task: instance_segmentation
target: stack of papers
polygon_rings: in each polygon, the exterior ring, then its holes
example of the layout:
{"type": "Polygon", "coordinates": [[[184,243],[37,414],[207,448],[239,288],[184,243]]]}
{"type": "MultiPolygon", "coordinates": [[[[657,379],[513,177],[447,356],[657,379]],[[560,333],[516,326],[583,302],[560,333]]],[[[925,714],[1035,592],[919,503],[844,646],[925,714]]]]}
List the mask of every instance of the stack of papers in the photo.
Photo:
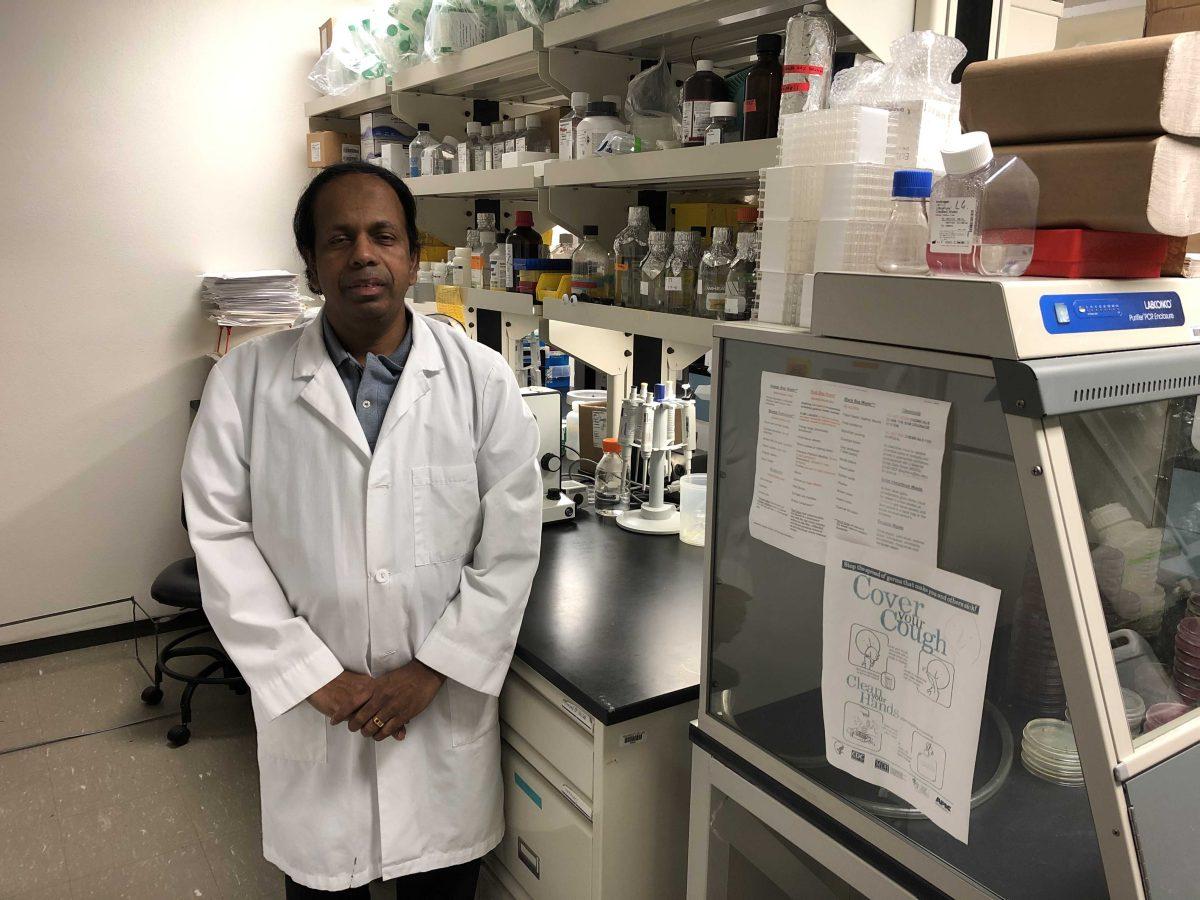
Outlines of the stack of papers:
{"type": "Polygon", "coordinates": [[[224,327],[235,326],[291,326],[304,316],[305,305],[298,291],[299,275],[282,270],[261,270],[242,272],[212,272],[203,274],[200,296],[203,311],[209,319],[224,327]]]}

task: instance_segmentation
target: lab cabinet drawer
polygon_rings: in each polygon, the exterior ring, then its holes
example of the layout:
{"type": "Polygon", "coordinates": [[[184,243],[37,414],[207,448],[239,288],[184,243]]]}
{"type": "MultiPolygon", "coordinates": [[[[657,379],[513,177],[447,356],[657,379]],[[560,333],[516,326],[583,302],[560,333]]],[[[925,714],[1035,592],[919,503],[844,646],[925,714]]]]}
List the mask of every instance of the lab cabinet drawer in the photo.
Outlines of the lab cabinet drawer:
{"type": "Polygon", "coordinates": [[[504,780],[506,830],[503,841],[495,852],[511,875],[534,900],[581,900],[590,896],[592,861],[592,824],[545,778],[507,742],[502,742],[502,769],[504,780]]]}
{"type": "Polygon", "coordinates": [[[514,671],[509,673],[500,697],[500,716],[504,723],[523,738],[590,800],[593,793],[593,735],[585,729],[577,715],[587,716],[564,696],[553,693],[559,701],[557,705],[531,685],[519,674],[514,671]],[[572,715],[567,709],[577,709],[576,715],[572,715]]]}

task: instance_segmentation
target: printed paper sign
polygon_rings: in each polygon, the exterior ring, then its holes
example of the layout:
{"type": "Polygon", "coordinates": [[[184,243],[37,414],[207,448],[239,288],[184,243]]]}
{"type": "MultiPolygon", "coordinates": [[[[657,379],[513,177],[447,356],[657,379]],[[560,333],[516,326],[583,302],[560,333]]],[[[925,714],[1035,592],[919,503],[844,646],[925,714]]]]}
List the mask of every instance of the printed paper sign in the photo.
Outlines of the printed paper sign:
{"type": "Polygon", "coordinates": [[[992,641],[1001,591],[896,553],[831,541],[825,566],[823,631],[822,692],[827,759],[834,766],[902,798],[960,841],[967,843],[972,785],[992,641]]]}
{"type": "Polygon", "coordinates": [[[827,540],[838,540],[902,552],[936,564],[942,468],[950,403],[771,372],[762,373],[754,497],[750,513],[750,535],[809,562],[824,564],[827,540]]]}

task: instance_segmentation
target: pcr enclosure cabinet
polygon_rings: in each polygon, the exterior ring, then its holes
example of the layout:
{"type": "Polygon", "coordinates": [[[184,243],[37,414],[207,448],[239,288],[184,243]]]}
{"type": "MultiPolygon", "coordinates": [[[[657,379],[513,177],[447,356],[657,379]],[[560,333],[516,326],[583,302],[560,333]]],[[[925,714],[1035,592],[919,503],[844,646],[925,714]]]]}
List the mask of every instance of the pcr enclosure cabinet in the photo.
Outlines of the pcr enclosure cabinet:
{"type": "Polygon", "coordinates": [[[1196,897],[1200,858],[1193,846],[1200,806],[1200,621],[1186,622],[1200,607],[1200,418],[1200,286],[1179,278],[1145,281],[986,280],[819,274],[814,288],[813,333],[773,326],[720,324],[715,331],[713,461],[699,721],[693,730],[693,791],[689,864],[689,898],[736,896],[734,885],[758,884],[756,896],[927,896],[1033,898],[1196,897]],[[823,568],[750,537],[763,373],[779,373],[951,403],[942,466],[937,566],[1001,591],[973,782],[969,843],[959,842],[896,797],[827,764],[821,704],[823,568]],[[1082,772],[1075,784],[1046,781],[1023,764],[1022,729],[1037,717],[1070,721],[1082,772]],[[830,893],[795,893],[800,884],[823,884],[830,893]],[[756,831],[771,837],[767,844],[741,839],[756,831]]]}

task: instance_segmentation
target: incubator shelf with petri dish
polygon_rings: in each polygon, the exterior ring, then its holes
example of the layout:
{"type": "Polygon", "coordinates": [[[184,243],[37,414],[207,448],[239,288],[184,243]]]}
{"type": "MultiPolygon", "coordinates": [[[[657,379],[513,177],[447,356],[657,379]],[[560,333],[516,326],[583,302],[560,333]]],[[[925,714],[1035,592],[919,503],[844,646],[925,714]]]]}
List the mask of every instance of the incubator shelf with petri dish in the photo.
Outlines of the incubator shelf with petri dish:
{"type": "Polygon", "coordinates": [[[1200,860],[1185,840],[1200,796],[1200,351],[1200,286],[1181,279],[1109,281],[943,279],[821,273],[815,280],[812,332],[750,323],[716,327],[710,550],[697,747],[717,746],[793,798],[791,808],[846,829],[887,863],[933,890],[957,897],[1187,897],[1200,880],[1200,860]],[[850,774],[854,768],[832,760],[834,744],[887,771],[882,755],[863,752],[894,726],[863,709],[828,741],[823,682],[848,652],[859,672],[876,672],[890,659],[893,681],[919,678],[930,699],[949,698],[967,679],[930,653],[920,673],[898,662],[894,635],[853,630],[848,645],[824,646],[831,616],[825,559],[796,536],[764,538],[761,508],[823,549],[830,535],[892,558],[921,555],[931,568],[992,592],[996,615],[974,667],[986,682],[962,724],[978,734],[969,794],[969,834],[956,835],[918,808],[912,785],[938,786],[946,753],[933,738],[914,739],[892,781],[850,774]],[[763,496],[762,469],[785,457],[764,455],[765,423],[789,414],[767,392],[787,379],[815,397],[884,397],[880,419],[926,408],[941,409],[943,428],[924,435],[937,449],[923,474],[907,449],[880,467],[864,415],[832,416],[825,407],[795,406],[803,421],[788,448],[792,490],[763,496]],[[928,546],[883,534],[883,523],[903,502],[910,522],[927,518],[928,546]],[[859,501],[877,504],[872,522],[856,521],[859,501]],[[835,484],[824,512],[817,497],[823,478],[835,484]]]}

